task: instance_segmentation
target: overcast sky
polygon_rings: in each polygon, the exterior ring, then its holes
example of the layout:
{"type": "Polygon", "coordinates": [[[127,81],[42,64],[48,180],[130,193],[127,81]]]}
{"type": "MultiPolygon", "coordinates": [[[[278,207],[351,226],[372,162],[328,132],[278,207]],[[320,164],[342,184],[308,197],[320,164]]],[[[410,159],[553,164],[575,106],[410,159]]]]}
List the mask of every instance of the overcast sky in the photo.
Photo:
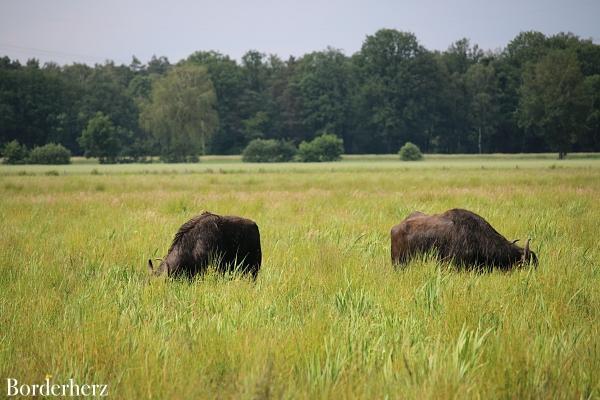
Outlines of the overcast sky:
{"type": "Polygon", "coordinates": [[[359,50],[364,38],[382,28],[392,28],[415,33],[420,42],[429,49],[445,50],[454,41],[466,37],[484,49],[501,49],[522,30],[537,30],[549,35],[564,31],[600,42],[600,0],[501,0],[492,2],[469,0],[444,1],[440,0],[405,1],[379,0],[305,0],[301,1],[279,0],[196,0],[0,0],[0,54],[23,60],[34,57],[44,62],[51,60],[63,64],[77,61],[91,64],[111,59],[118,63],[129,63],[133,54],[145,63],[153,54],[167,56],[173,63],[198,50],[215,50],[238,59],[249,49],[276,54],[286,59],[290,55],[297,56],[329,46],[341,49],[349,55],[359,50]]]}

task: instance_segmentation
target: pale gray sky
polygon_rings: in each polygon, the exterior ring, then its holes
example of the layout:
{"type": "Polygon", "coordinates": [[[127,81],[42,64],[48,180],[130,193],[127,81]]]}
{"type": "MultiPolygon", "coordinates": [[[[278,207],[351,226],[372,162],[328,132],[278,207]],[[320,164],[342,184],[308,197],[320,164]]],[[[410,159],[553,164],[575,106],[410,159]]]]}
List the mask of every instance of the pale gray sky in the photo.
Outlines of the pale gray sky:
{"type": "Polygon", "coordinates": [[[392,28],[415,33],[420,42],[429,49],[444,50],[453,42],[465,36],[485,50],[502,48],[522,30],[538,30],[548,35],[567,30],[600,44],[600,0],[504,0],[491,2],[470,0],[445,1],[441,0],[404,1],[396,0],[306,0],[302,1],[280,0],[216,0],[212,1],[172,0],[0,0],[0,54],[23,60],[34,56],[44,62],[52,60],[62,64],[78,61],[91,64],[111,59],[118,63],[129,63],[133,54],[145,62],[154,54],[167,56],[173,63],[198,50],[216,50],[238,59],[250,48],[287,58],[290,54],[296,56],[330,46],[342,49],[349,55],[359,50],[365,36],[383,28],[392,28]]]}

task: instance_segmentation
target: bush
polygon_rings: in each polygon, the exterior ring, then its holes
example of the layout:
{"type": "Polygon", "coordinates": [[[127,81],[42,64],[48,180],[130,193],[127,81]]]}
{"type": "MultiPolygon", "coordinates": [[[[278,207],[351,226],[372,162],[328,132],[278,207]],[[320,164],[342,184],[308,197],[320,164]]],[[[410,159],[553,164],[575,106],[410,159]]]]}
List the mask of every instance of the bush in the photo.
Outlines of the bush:
{"type": "Polygon", "coordinates": [[[423,159],[423,155],[420,150],[418,146],[410,142],[406,142],[404,146],[401,147],[398,153],[402,161],[417,161],[423,159]]]}
{"type": "Polygon", "coordinates": [[[296,148],[291,142],[272,139],[267,140],[261,139],[254,139],[247,145],[242,154],[242,160],[245,162],[284,162],[291,161],[296,153],[296,148]]]}
{"type": "Polygon", "coordinates": [[[12,141],[7,143],[2,150],[3,163],[8,164],[25,164],[27,160],[28,155],[28,151],[25,145],[21,145],[16,139],[12,141]]]}
{"type": "Polygon", "coordinates": [[[302,142],[299,147],[298,154],[298,160],[304,162],[316,162],[335,161],[340,160],[343,152],[343,140],[332,134],[324,134],[308,142],[302,142]]]}
{"type": "Polygon", "coordinates": [[[71,155],[70,151],[66,148],[60,144],[49,143],[45,145],[40,147],[35,147],[30,153],[28,160],[29,163],[34,164],[69,164],[71,155]]]}
{"type": "MultiPolygon", "coordinates": [[[[173,151],[170,149],[164,149],[160,156],[160,160],[164,163],[198,163],[200,160],[197,155],[186,155],[180,151],[173,151]]],[[[114,161],[117,162],[118,160],[114,161]]]]}

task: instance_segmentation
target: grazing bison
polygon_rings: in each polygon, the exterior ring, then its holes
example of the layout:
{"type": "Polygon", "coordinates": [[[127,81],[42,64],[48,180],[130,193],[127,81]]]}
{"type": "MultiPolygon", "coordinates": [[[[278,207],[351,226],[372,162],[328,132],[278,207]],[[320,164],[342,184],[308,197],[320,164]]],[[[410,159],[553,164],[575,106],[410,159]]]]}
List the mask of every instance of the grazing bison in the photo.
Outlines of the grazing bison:
{"type": "Polygon", "coordinates": [[[157,276],[165,273],[169,276],[183,276],[190,277],[203,272],[211,262],[220,272],[231,271],[237,268],[244,273],[250,273],[255,280],[261,265],[261,250],[259,229],[254,221],[236,216],[220,216],[206,211],[190,220],[180,227],[174,238],[167,255],[156,269],[153,268],[152,261],[148,260],[149,271],[157,276]]]}
{"type": "Polygon", "coordinates": [[[477,214],[464,209],[452,209],[441,214],[429,215],[419,212],[414,212],[399,224],[393,227],[391,231],[391,255],[393,264],[403,264],[408,262],[414,255],[433,250],[441,260],[453,262],[458,265],[469,267],[497,267],[503,269],[508,269],[515,265],[521,265],[531,263],[537,266],[537,257],[534,252],[529,250],[529,239],[523,249],[516,245],[517,240],[510,242],[495,230],[490,224],[477,214]]]}

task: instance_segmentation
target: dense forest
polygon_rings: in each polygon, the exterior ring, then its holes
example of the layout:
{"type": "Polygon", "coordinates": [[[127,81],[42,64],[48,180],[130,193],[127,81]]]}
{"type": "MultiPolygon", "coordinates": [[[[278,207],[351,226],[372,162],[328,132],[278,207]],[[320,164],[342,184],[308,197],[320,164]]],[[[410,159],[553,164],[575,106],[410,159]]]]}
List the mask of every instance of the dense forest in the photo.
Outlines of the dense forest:
{"type": "Polygon", "coordinates": [[[191,160],[196,154],[239,154],[253,138],[279,139],[298,144],[327,132],[342,138],[345,153],[394,153],[408,140],[428,153],[553,152],[600,151],[600,46],[569,33],[550,36],[537,32],[521,32],[500,51],[484,51],[464,38],[452,44],[443,52],[426,50],[412,33],[383,29],[365,38],[360,51],[350,56],[332,47],[287,60],[250,50],[239,61],[214,51],[198,51],[174,65],[166,57],[154,57],[145,64],[134,56],[130,65],[118,65],[109,61],[92,67],[84,64],[61,65],[30,60],[24,65],[7,57],[0,58],[0,146],[15,140],[30,149],[47,143],[61,143],[74,154],[99,157],[106,162],[138,160],[148,155],[161,155],[165,161],[191,160]]]}

